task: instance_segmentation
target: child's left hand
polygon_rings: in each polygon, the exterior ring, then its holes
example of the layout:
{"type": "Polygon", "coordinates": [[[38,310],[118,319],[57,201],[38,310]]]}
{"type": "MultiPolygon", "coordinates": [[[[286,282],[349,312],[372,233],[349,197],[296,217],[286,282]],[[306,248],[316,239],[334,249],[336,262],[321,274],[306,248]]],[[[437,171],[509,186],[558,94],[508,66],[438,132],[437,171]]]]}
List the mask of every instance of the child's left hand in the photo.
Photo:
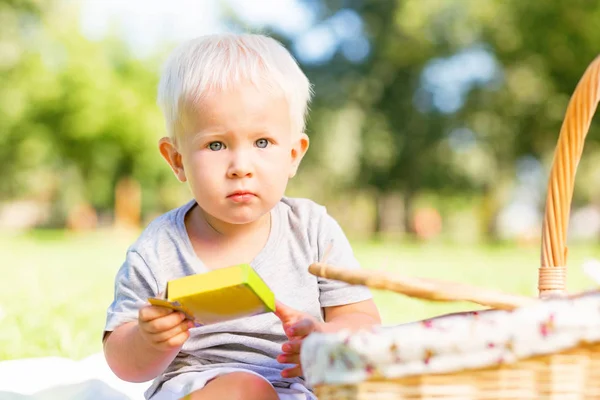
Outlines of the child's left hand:
{"type": "Polygon", "coordinates": [[[281,321],[283,325],[284,331],[289,340],[282,345],[283,354],[280,354],[277,358],[278,362],[284,364],[296,364],[296,366],[291,368],[285,369],[281,372],[282,377],[289,378],[301,376],[303,374],[300,359],[300,352],[303,339],[311,333],[322,331],[323,324],[310,315],[287,306],[277,300],[275,314],[281,321]]]}

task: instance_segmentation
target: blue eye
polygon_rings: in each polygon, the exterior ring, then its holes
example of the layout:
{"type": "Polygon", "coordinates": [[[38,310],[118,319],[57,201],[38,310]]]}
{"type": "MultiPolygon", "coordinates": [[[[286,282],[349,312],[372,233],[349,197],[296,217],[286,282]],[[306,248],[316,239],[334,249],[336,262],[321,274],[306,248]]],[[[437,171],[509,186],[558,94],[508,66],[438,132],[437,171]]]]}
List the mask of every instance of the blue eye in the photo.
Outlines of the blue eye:
{"type": "Polygon", "coordinates": [[[268,140],[263,138],[264,139],[258,139],[256,142],[256,146],[260,148],[266,148],[268,146],[269,142],[268,140]]]}
{"type": "Polygon", "coordinates": [[[218,151],[222,149],[223,149],[224,146],[222,142],[211,142],[208,146],[210,150],[214,151],[218,151]]]}

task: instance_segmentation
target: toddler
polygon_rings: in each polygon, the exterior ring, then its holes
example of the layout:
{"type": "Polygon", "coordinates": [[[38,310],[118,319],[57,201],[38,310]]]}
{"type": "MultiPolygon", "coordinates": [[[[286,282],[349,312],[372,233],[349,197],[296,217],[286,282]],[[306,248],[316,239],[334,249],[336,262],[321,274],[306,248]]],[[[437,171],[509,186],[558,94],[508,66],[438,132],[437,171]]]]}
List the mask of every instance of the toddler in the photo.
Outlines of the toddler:
{"type": "Polygon", "coordinates": [[[105,356],[110,367],[121,379],[135,382],[154,381],[144,395],[151,400],[189,399],[302,400],[316,398],[304,383],[299,355],[302,340],[313,331],[334,331],[342,329],[358,329],[380,323],[380,317],[367,288],[315,277],[308,272],[309,264],[322,260],[327,250],[327,263],[348,268],[360,268],[351,247],[341,228],[323,207],[308,199],[286,197],[284,193],[289,179],[294,176],[309,146],[309,137],[304,133],[305,117],[311,96],[310,83],[287,50],[273,38],[253,34],[205,35],[177,47],[167,61],[159,83],[158,100],[165,117],[168,136],[159,141],[160,153],[179,181],[187,183],[193,197],[190,201],[152,221],[128,250],[124,262],[116,275],[114,300],[108,309],[103,342],[105,356]],[[180,313],[147,304],[148,297],[158,296],[169,280],[243,263],[249,263],[276,295],[276,312],[204,326],[196,327],[180,313]]]}

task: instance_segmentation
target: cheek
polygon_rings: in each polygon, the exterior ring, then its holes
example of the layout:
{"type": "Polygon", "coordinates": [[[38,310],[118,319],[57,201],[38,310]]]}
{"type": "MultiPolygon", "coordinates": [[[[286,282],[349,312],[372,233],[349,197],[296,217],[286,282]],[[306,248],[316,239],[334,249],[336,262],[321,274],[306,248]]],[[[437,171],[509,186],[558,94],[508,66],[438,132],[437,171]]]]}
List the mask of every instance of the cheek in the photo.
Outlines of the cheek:
{"type": "Polygon", "coordinates": [[[263,169],[267,171],[269,174],[274,176],[287,175],[291,167],[291,158],[288,153],[282,151],[278,151],[268,156],[270,157],[264,157],[261,161],[265,163],[263,169]]]}
{"type": "Polygon", "coordinates": [[[225,156],[220,152],[212,152],[202,150],[204,151],[197,151],[191,154],[189,160],[191,166],[199,170],[206,170],[206,168],[211,168],[215,169],[221,166],[225,163],[225,156]]]}
{"type": "Polygon", "coordinates": [[[189,155],[189,156],[185,161],[184,165],[186,169],[186,174],[189,180],[198,181],[207,181],[207,179],[214,175],[218,160],[205,154],[197,152],[189,155]]]}
{"type": "Polygon", "coordinates": [[[282,146],[275,151],[273,157],[279,165],[289,166],[292,162],[292,150],[290,146],[282,146]]]}
{"type": "Polygon", "coordinates": [[[291,158],[287,153],[279,156],[277,160],[276,164],[271,170],[271,172],[278,182],[278,185],[286,185],[292,170],[292,162],[291,158]]]}

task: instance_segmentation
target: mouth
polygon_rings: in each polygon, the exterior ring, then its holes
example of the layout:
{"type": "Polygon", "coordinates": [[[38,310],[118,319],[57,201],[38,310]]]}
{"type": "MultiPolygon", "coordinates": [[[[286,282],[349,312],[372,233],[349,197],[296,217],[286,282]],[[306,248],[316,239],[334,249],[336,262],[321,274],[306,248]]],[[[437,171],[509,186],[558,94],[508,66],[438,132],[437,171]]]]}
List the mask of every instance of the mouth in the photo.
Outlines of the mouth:
{"type": "Polygon", "coordinates": [[[251,200],[256,196],[253,192],[245,191],[237,191],[228,195],[227,198],[234,201],[235,202],[247,202],[251,200]]]}

